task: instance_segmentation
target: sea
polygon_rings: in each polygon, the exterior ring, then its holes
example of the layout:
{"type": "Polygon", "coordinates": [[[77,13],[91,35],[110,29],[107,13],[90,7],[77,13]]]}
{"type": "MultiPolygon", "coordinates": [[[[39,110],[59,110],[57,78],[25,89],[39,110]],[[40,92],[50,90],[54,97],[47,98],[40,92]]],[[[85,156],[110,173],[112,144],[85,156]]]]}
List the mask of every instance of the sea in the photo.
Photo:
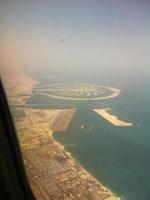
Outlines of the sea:
{"type": "Polygon", "coordinates": [[[123,200],[150,200],[150,79],[148,74],[135,73],[136,74],[123,73],[118,76],[117,71],[112,73],[107,73],[99,71],[85,71],[76,70],[72,71],[67,71],[39,73],[32,75],[39,83],[36,87],[40,87],[51,84],[64,83],[70,84],[74,83],[81,84],[93,84],[114,87],[121,89],[121,92],[120,96],[110,99],[95,101],[79,101],[69,100],[53,99],[45,95],[33,93],[27,103],[36,108],[50,109],[53,108],[75,108],[77,109],[72,121],[66,131],[62,133],[54,133],[54,138],[59,142],[65,146],[66,151],[70,152],[75,160],[102,184],[108,188],[123,200]],[[129,127],[118,127],[113,125],[105,119],[92,110],[97,109],[107,108],[111,108],[111,113],[117,116],[124,121],[133,123],[133,126],[129,127]]]}

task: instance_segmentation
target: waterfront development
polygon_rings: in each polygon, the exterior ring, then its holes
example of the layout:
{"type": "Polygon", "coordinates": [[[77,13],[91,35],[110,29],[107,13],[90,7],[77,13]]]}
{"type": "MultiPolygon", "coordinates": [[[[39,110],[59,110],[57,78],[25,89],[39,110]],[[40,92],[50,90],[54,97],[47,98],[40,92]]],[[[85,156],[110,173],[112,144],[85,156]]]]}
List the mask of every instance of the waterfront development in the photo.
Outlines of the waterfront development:
{"type": "Polygon", "coordinates": [[[49,1],[45,0],[33,2],[28,0],[24,1],[0,1],[1,22],[0,35],[1,46],[0,51],[0,74],[3,81],[14,123],[16,128],[24,162],[29,181],[37,200],[141,200],[150,200],[150,177],[149,173],[150,165],[150,65],[150,1],[130,0],[115,0],[111,1],[85,0],[61,0],[49,1]]]}
{"type": "MultiPolygon", "coordinates": [[[[118,195],[121,199],[130,200],[149,200],[149,192],[150,186],[149,179],[150,155],[149,156],[150,146],[149,125],[150,107],[149,103],[150,97],[148,92],[148,80],[141,79],[143,80],[137,80],[136,84],[132,84],[131,79],[129,83],[130,87],[122,85],[119,81],[120,86],[114,81],[111,85],[121,89],[120,95],[115,98],[102,101],[77,103],[77,110],[71,125],[62,136],[59,132],[54,135],[55,139],[65,146],[67,151],[71,152],[75,159],[95,177],[118,195]],[[93,111],[96,110],[107,111],[107,119],[93,111]],[[108,111],[107,108],[111,108],[108,111]],[[117,118],[117,124],[115,123],[117,118]],[[73,144],[75,145],[68,145],[73,144]]],[[[97,84],[100,84],[94,79],[97,84]]]]}
{"type": "MultiPolygon", "coordinates": [[[[150,188],[148,171],[150,165],[149,150],[150,150],[148,129],[149,125],[149,105],[148,101],[149,97],[143,88],[143,84],[138,85],[138,89],[134,88],[127,88],[112,87],[113,91],[108,90],[105,86],[102,87],[96,80],[88,84],[74,84],[74,80],[70,74],[73,84],[62,84],[64,77],[52,79],[44,76],[32,79],[26,75],[22,75],[21,82],[19,80],[20,75],[12,77],[11,81],[6,84],[8,97],[13,113],[25,164],[30,183],[37,199],[84,199],[95,200],[108,199],[137,200],[149,200],[149,188],[150,188]],[[103,98],[109,96],[113,98],[100,100],[79,100],[75,98],[103,98]],[[111,96],[114,90],[119,92],[115,98],[111,96]],[[55,88],[53,82],[58,83],[59,79],[59,87],[55,88]],[[136,91],[141,90],[141,95],[136,91]],[[63,99],[58,98],[63,95],[63,99]],[[22,83],[23,87],[18,83],[22,83]],[[134,90],[134,96],[132,95],[134,90]]],[[[84,81],[87,83],[87,76],[84,81]]]]}
{"type": "Polygon", "coordinates": [[[11,78],[12,82],[7,82],[7,76],[5,84],[10,105],[11,105],[12,109],[13,116],[21,147],[24,162],[28,178],[33,192],[37,200],[56,200],[60,199],[65,200],[88,200],[119,200],[119,198],[108,189],[105,187],[87,172],[84,168],[80,166],[78,162],[73,159],[71,154],[64,149],[64,146],[54,140],[53,136],[54,132],[63,132],[67,130],[70,125],[76,112],[76,108],[64,109],[55,109],[51,108],[47,109],[33,108],[32,109],[30,105],[26,105],[26,101],[30,96],[34,87],[37,83],[25,75],[21,77],[21,82],[20,81],[20,75],[15,76],[15,81],[13,81],[13,75],[11,78]],[[20,90],[20,82],[22,83],[22,87],[20,90]],[[28,84],[25,85],[26,80],[28,80],[28,84]],[[13,87],[15,92],[11,91],[13,87]]]}

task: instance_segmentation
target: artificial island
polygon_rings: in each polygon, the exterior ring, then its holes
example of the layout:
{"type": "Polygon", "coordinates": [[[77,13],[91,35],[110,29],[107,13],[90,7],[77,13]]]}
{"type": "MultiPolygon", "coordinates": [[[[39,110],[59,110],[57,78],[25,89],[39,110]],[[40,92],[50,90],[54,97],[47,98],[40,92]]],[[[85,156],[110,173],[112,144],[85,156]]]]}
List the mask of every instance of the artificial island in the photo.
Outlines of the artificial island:
{"type": "MultiPolygon", "coordinates": [[[[53,136],[54,132],[58,131],[63,133],[69,126],[76,111],[76,108],[60,109],[47,109],[33,108],[27,105],[26,106],[26,101],[32,94],[37,82],[31,79],[31,78],[24,74],[12,75],[11,73],[10,77],[6,76],[4,80],[5,85],[9,102],[11,106],[17,132],[20,144],[26,171],[32,190],[37,200],[120,200],[117,196],[99,182],[77,163],[72,157],[72,155],[65,150],[63,145],[54,140],[53,136]]],[[[52,98],[66,98],[78,100],[86,100],[90,97],[92,101],[96,98],[101,99],[99,98],[105,99],[119,95],[120,90],[112,88],[103,88],[108,94],[106,98],[101,86],[96,87],[92,85],[79,85],[75,84],[71,86],[63,84],[60,85],[56,84],[49,86],[45,86],[45,88],[36,87],[34,91],[36,93],[41,93],[45,95],[51,95],[52,98]],[[113,94],[109,94],[110,90],[113,94]]],[[[102,110],[100,114],[102,115],[102,110]]]]}

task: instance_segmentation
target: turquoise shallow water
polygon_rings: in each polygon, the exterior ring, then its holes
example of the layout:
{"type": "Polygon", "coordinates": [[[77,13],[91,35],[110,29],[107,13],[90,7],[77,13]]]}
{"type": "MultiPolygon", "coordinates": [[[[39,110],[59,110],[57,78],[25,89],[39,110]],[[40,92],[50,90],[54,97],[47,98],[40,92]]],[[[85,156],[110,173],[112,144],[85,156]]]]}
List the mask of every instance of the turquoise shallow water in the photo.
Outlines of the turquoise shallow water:
{"type": "MultiPolygon", "coordinates": [[[[149,172],[150,166],[150,132],[149,128],[150,124],[150,107],[149,80],[145,79],[138,81],[133,81],[130,79],[126,85],[122,82],[118,83],[118,81],[109,81],[109,85],[118,87],[122,89],[122,94],[114,99],[102,101],[81,103],[81,102],[76,103],[73,101],[54,101],[46,97],[34,95],[27,103],[32,103],[43,104],[42,108],[63,107],[76,107],[77,111],[68,130],[64,134],[56,133],[54,135],[55,139],[65,146],[66,150],[72,153],[73,157],[88,171],[106,186],[108,187],[124,200],[150,200],[150,176],[149,172]],[[116,127],[111,124],[93,111],[93,108],[104,108],[109,106],[112,110],[112,114],[119,116],[122,120],[131,122],[135,125],[132,127],[116,127]],[[80,128],[83,123],[84,128],[80,128]]],[[[57,82],[74,82],[72,81],[88,82],[87,78],[83,78],[79,77],[75,79],[68,79],[64,76],[56,80],[40,79],[40,87],[43,84],[57,82]]],[[[99,80],[99,78],[95,78],[89,83],[102,84],[106,85],[107,79],[99,80]]]]}

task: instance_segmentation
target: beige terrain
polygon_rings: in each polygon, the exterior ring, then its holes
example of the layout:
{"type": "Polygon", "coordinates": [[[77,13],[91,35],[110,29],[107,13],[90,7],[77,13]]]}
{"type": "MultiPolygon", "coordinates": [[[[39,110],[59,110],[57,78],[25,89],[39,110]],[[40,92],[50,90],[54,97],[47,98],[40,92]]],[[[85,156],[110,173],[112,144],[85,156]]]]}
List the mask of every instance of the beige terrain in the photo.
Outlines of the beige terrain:
{"type": "Polygon", "coordinates": [[[25,103],[27,99],[32,93],[33,88],[34,88],[37,83],[37,82],[32,79],[28,76],[22,72],[23,73],[15,74],[17,73],[7,74],[3,74],[2,79],[3,77],[2,81],[3,81],[6,93],[8,96],[8,100],[11,102],[9,103],[14,105],[17,104],[17,105],[20,104],[20,105],[25,104],[25,103]]]}
{"type": "Polygon", "coordinates": [[[109,190],[100,183],[86,171],[82,168],[80,166],[64,148],[64,147],[54,140],[53,135],[54,132],[60,132],[64,131],[69,127],[73,117],[76,110],[75,108],[71,109],[37,109],[28,107],[25,103],[32,93],[32,90],[36,83],[36,82],[26,76],[21,76],[17,75],[11,79],[9,84],[8,82],[9,88],[10,88],[7,93],[9,100],[12,106],[12,111],[15,124],[17,130],[26,171],[32,189],[35,196],[37,200],[115,200],[119,199],[109,190]],[[26,80],[29,82],[25,84],[26,80]],[[25,95],[24,99],[21,97],[25,95]]]}
{"type": "Polygon", "coordinates": [[[116,116],[108,113],[108,111],[112,110],[110,108],[106,108],[104,109],[94,109],[94,111],[110,122],[112,124],[115,126],[131,126],[134,124],[127,122],[125,122],[117,118],[119,117],[116,116]]]}

